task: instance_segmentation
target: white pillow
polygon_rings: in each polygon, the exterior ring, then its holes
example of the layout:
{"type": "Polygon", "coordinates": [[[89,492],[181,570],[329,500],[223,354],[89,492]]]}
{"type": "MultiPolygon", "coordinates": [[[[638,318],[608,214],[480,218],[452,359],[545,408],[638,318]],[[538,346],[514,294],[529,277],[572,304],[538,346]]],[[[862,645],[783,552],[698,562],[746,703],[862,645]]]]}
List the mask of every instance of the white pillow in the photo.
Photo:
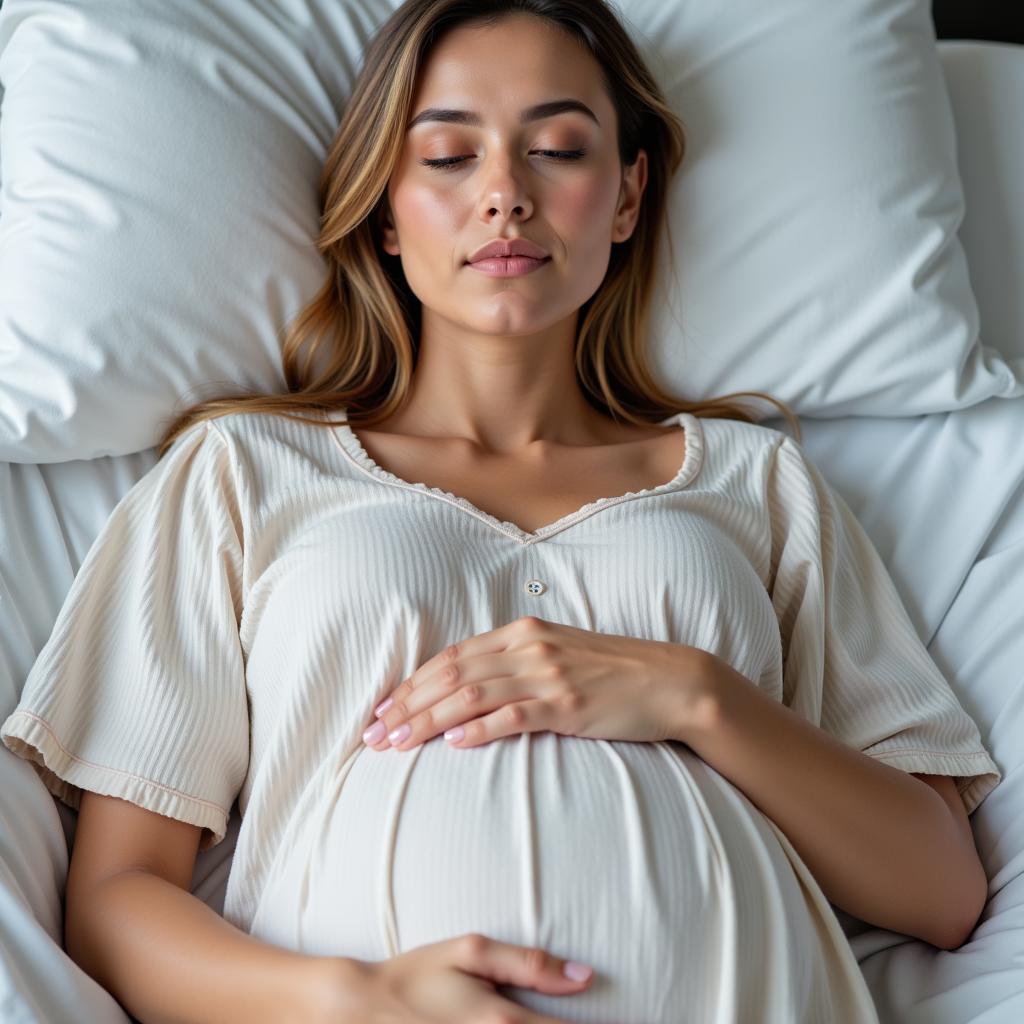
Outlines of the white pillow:
{"type": "Polygon", "coordinates": [[[1024,376],[1024,158],[1024,131],[1020,130],[1024,108],[1024,45],[968,40],[940,41],[939,50],[957,124],[958,163],[968,203],[960,234],[971,271],[971,281],[979,304],[983,336],[1024,376]]]}
{"type": "Polygon", "coordinates": [[[657,366],[675,391],[691,399],[752,388],[771,392],[808,417],[909,416],[968,407],[993,396],[1012,398],[1024,394],[1024,369],[979,339],[979,315],[958,233],[965,203],[957,166],[956,132],[928,0],[844,0],[840,3],[791,0],[744,4],[645,1],[626,5],[669,58],[670,73],[659,76],[671,104],[688,125],[691,149],[679,173],[670,215],[679,261],[677,276],[655,306],[657,366]]]}
{"type": "MultiPolygon", "coordinates": [[[[0,376],[0,461],[47,462],[125,454],[153,447],[172,412],[233,382],[283,392],[279,350],[283,328],[320,287],[325,267],[314,245],[318,227],[317,177],[368,40],[400,0],[210,0],[172,5],[160,0],[6,0],[0,12],[0,376]]],[[[775,0],[770,4],[723,4],[715,0],[618,0],[617,5],[689,130],[689,150],[670,199],[679,273],[653,320],[655,362],[670,387],[687,399],[749,389],[767,390],[808,416],[913,415],[1024,393],[1024,386],[998,354],[979,345],[977,313],[956,231],[963,213],[953,126],[926,0],[775,0]]]]}

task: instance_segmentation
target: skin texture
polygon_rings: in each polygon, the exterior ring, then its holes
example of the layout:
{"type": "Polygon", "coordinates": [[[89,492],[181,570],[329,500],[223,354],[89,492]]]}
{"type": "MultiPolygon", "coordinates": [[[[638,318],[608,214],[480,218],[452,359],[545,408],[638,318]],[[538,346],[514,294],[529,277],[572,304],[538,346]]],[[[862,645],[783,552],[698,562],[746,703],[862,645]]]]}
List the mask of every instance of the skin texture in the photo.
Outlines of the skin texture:
{"type": "Polygon", "coordinates": [[[478,746],[504,736],[548,730],[569,736],[637,742],[681,740],[690,720],[699,718],[712,692],[711,667],[716,661],[706,652],[690,646],[591,631],[528,616],[444,648],[387,696],[393,703],[376,716],[379,738],[366,740],[373,750],[408,750],[461,724],[465,733],[451,742],[460,747],[478,746]],[[391,739],[394,732],[407,724],[410,730],[391,739]]]}
{"type": "Polygon", "coordinates": [[[622,442],[628,433],[588,405],[574,377],[573,346],[579,307],[596,292],[606,272],[613,245],[627,240],[634,231],[647,178],[647,155],[642,150],[633,166],[622,166],[618,152],[616,113],[596,60],[566,32],[530,15],[513,15],[490,27],[464,26],[449,32],[433,51],[420,77],[410,120],[430,106],[478,112],[481,126],[426,121],[407,132],[400,160],[390,180],[380,230],[384,251],[399,256],[409,285],[423,305],[420,350],[409,399],[399,414],[375,426],[376,430],[441,439],[458,439],[483,453],[529,457],[535,464],[560,447],[622,442]],[[551,255],[550,263],[530,275],[493,279],[465,265],[472,252],[493,239],[521,237],[537,243],[551,255]],[[524,107],[561,98],[581,100],[596,114],[599,125],[580,112],[566,112],[522,125],[519,116],[524,107]],[[421,159],[468,158],[448,169],[423,166],[421,159]],[[543,152],[585,148],[583,158],[569,162],[543,152]]]}

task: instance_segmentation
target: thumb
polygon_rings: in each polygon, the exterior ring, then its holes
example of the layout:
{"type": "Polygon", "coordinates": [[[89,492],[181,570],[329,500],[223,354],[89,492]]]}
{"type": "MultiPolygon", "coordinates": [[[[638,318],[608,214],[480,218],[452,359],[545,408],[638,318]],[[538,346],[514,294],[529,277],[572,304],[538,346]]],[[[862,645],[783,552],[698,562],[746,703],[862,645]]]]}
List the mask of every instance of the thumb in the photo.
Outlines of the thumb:
{"type": "Polygon", "coordinates": [[[594,973],[592,968],[552,954],[541,948],[510,944],[476,933],[471,933],[455,939],[456,967],[500,984],[530,988],[553,994],[578,992],[589,983],[594,973]]]}

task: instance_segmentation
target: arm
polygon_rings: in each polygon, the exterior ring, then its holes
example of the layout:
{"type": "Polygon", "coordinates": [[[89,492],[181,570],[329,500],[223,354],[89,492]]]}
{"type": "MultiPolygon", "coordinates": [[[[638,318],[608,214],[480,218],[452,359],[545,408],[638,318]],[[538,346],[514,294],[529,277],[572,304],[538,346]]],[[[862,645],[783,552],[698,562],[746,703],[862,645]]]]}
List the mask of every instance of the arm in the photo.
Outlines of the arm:
{"type": "Polygon", "coordinates": [[[342,985],[348,961],[343,958],[315,957],[267,944],[236,928],[195,896],[160,876],[142,869],[123,872],[100,882],[75,904],[74,928],[68,928],[67,952],[76,963],[108,991],[142,1024],[226,1024],[231,1021],[244,1021],[248,1024],[304,1024],[321,1019],[319,1007],[328,1007],[334,996],[329,987],[333,980],[342,985]]]}
{"type": "Polygon", "coordinates": [[[82,795],[66,885],[64,943],[67,954],[143,1024],[201,1024],[234,1021],[309,1024],[318,1020],[342,1020],[332,1008],[357,982],[356,962],[339,957],[315,957],[267,944],[238,929],[189,892],[202,831],[200,827],[147,810],[125,800],[85,790],[82,795]]]}
{"type": "Polygon", "coordinates": [[[917,937],[944,949],[958,948],[970,934],[985,904],[988,882],[968,827],[966,833],[939,792],[924,782],[844,744],[771,697],[721,659],[711,656],[706,679],[708,693],[699,722],[689,713],[677,738],[735,785],[784,832],[832,903],[868,923],[917,937]]]}

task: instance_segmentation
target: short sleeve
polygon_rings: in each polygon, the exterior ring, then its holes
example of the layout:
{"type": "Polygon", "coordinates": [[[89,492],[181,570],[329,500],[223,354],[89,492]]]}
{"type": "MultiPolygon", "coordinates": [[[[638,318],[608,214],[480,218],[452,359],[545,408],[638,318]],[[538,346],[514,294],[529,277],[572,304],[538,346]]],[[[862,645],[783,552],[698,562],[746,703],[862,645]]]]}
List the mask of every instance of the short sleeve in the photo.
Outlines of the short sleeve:
{"type": "Polygon", "coordinates": [[[225,835],[230,809],[248,770],[250,735],[245,673],[238,628],[243,600],[243,516],[227,439],[209,420],[188,428],[155,465],[120,500],[89,549],[71,585],[49,637],[28,674],[19,704],[0,727],[0,739],[13,753],[30,761],[51,793],[77,811],[83,789],[115,796],[157,813],[202,827],[200,852],[218,844],[225,835]]]}
{"type": "Polygon", "coordinates": [[[767,473],[767,502],[771,527],[771,561],[769,590],[783,641],[783,703],[848,745],[904,771],[953,776],[969,815],[1002,779],[1000,771],[982,743],[976,723],[964,709],[914,627],[882,558],[850,508],[793,440],[785,436],[776,448],[767,473]]]}

